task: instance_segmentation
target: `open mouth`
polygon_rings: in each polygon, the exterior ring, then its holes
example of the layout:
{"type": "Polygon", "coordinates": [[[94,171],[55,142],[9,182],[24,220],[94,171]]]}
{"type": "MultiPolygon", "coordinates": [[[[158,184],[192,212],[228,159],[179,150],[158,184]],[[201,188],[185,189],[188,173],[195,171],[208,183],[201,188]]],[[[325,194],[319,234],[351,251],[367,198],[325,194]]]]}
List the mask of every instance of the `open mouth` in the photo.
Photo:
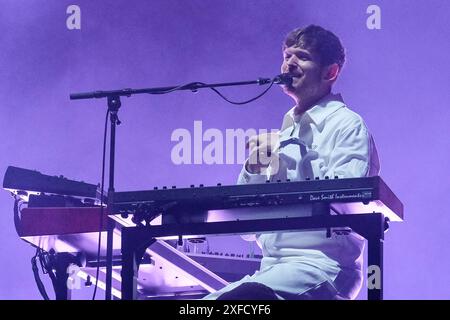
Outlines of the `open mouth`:
{"type": "Polygon", "coordinates": [[[291,83],[285,86],[287,90],[293,90],[298,84],[299,78],[300,80],[303,76],[303,74],[295,73],[289,73],[289,76],[293,78],[292,79],[291,83]]]}

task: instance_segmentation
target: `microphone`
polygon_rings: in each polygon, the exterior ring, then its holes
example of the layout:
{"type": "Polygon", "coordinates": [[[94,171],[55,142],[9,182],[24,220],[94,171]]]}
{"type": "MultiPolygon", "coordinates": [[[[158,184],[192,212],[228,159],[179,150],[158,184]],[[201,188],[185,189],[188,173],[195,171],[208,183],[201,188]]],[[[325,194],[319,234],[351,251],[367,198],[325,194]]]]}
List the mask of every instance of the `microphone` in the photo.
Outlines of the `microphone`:
{"type": "Polygon", "coordinates": [[[284,85],[289,86],[291,86],[293,81],[293,76],[287,73],[283,73],[275,77],[273,81],[276,84],[284,85]]]}

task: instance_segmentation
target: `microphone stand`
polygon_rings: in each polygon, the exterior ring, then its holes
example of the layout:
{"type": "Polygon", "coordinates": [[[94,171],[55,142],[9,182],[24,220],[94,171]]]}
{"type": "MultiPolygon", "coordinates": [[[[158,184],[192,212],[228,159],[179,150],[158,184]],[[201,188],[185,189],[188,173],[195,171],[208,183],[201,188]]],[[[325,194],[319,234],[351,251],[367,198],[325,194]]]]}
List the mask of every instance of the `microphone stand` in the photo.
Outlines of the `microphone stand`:
{"type": "MultiPolygon", "coordinates": [[[[199,89],[247,85],[263,85],[271,83],[283,83],[282,74],[273,79],[265,78],[259,78],[258,80],[210,84],[195,82],[180,86],[160,87],[137,89],[133,89],[129,88],[116,90],[87,92],[70,94],[70,100],[102,98],[107,98],[107,104],[110,117],[110,133],[109,178],[109,182],[107,202],[108,215],[113,215],[114,195],[114,182],[115,172],[114,172],[115,158],[116,126],[121,123],[118,117],[118,112],[121,105],[120,97],[124,96],[129,97],[136,94],[163,94],[180,90],[189,90],[196,93],[199,89]]],[[[112,300],[112,271],[113,249],[113,232],[115,227],[115,223],[113,219],[108,219],[107,230],[106,281],[105,300],[112,300]]]]}

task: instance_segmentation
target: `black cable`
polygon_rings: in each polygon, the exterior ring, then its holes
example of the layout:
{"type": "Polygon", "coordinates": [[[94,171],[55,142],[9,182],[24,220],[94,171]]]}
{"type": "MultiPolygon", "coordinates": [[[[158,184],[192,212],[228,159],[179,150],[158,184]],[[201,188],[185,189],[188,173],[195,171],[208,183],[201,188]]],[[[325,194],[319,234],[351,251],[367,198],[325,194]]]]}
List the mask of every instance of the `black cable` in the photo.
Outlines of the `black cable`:
{"type": "Polygon", "coordinates": [[[32,257],[31,261],[34,278],[37,286],[40,293],[44,299],[45,300],[50,300],[50,299],[46,291],[45,287],[42,282],[39,276],[39,271],[36,260],[38,256],[39,252],[40,249],[38,247],[36,250],[36,254],[32,257]]]}
{"type": "Polygon", "coordinates": [[[47,274],[48,273],[47,268],[47,259],[48,255],[46,252],[39,248],[38,252],[38,256],[41,268],[41,270],[43,274],[47,274]]]}
{"type": "Polygon", "coordinates": [[[99,225],[100,225],[98,241],[97,255],[97,259],[96,278],[93,296],[92,295],[92,300],[95,300],[95,298],[98,286],[99,271],[100,265],[101,238],[103,226],[103,220],[104,210],[103,203],[104,181],[105,172],[106,152],[107,127],[110,110],[109,112],[109,108],[106,114],[103,142],[102,163],[101,185],[100,198],[100,221],[99,225]]]}
{"type": "Polygon", "coordinates": [[[39,255],[38,255],[41,262],[43,261],[43,265],[47,273],[51,280],[52,284],[55,294],[57,294],[58,283],[55,271],[54,270],[56,263],[56,254],[52,248],[49,253],[41,249],[39,249],[39,255]]]}
{"type": "MultiPolygon", "coordinates": [[[[39,275],[39,270],[36,259],[37,261],[38,257],[43,271],[43,266],[41,261],[39,257],[41,250],[39,247],[36,247],[36,253],[31,259],[32,270],[36,284],[40,293],[45,300],[50,300],[48,295],[42,282],[39,275]]],[[[21,206],[27,202],[21,201],[20,197],[14,195],[14,222],[17,232],[21,234],[20,228],[21,224],[20,221],[21,217],[20,214],[21,210],[21,206]]]]}
{"type": "Polygon", "coordinates": [[[274,83],[274,81],[273,79],[267,89],[257,96],[248,100],[241,102],[236,102],[232,101],[227,98],[215,88],[211,87],[210,89],[216,93],[222,98],[229,103],[236,105],[243,105],[254,101],[258,99],[264,95],[270,90],[274,83]]]}
{"type": "MultiPolygon", "coordinates": [[[[202,84],[203,86],[203,83],[197,82],[192,82],[190,83],[178,86],[169,90],[157,92],[150,92],[147,94],[165,94],[170,93],[176,91],[185,89],[187,87],[199,84],[202,84]]],[[[196,91],[194,88],[192,91],[196,91]]]]}
{"type": "MultiPolygon", "coordinates": [[[[54,253],[53,249],[49,251],[53,253],[49,253],[43,250],[39,248],[37,248],[37,257],[40,263],[42,269],[42,273],[44,274],[48,274],[51,280],[54,291],[57,293],[58,284],[56,275],[53,270],[53,266],[55,265],[55,260],[54,253]]],[[[39,283],[38,286],[39,288],[39,283]]]]}
{"type": "Polygon", "coordinates": [[[20,203],[19,197],[18,197],[14,195],[14,200],[15,198],[14,205],[14,222],[16,230],[18,234],[21,234],[21,218],[19,214],[20,212],[20,208],[19,201],[20,203]]]}
{"type": "MultiPolygon", "coordinates": [[[[210,89],[216,93],[223,99],[229,103],[231,104],[238,105],[243,105],[254,101],[258,99],[267,93],[271,88],[275,82],[276,78],[275,78],[271,80],[269,87],[260,94],[257,96],[248,100],[240,102],[231,101],[220,92],[220,91],[213,87],[209,87],[209,90],[210,89]]],[[[148,93],[151,94],[165,94],[184,89],[187,87],[195,85],[206,85],[205,83],[201,82],[192,82],[187,84],[176,87],[166,91],[148,93]]],[[[194,89],[191,91],[195,92],[198,90],[194,89]]]]}

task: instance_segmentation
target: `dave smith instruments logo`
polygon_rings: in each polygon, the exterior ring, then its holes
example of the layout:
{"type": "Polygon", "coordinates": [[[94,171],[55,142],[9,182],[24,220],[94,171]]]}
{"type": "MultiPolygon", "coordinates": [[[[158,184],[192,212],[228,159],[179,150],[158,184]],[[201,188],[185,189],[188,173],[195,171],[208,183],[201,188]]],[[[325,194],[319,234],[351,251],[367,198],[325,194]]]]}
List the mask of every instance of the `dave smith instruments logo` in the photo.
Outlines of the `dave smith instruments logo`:
{"type": "Polygon", "coordinates": [[[329,193],[311,194],[309,200],[312,201],[322,201],[326,200],[330,201],[335,200],[339,200],[360,199],[368,199],[372,198],[372,192],[368,191],[362,191],[364,192],[348,193],[349,194],[343,193],[329,193]]]}

